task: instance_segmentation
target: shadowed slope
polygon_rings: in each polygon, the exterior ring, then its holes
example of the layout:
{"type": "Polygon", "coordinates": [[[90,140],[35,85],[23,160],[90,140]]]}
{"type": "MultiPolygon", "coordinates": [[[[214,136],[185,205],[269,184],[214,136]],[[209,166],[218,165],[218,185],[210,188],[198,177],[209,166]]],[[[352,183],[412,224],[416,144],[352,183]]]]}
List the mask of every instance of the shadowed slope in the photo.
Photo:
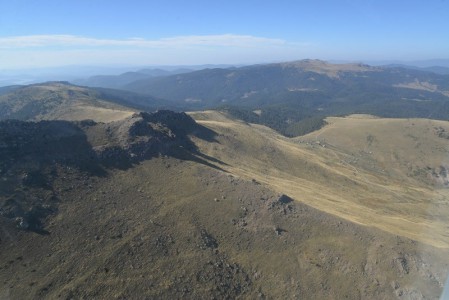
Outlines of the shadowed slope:
{"type": "Polygon", "coordinates": [[[393,299],[397,296],[435,298],[439,295],[447,270],[446,253],[440,250],[372,228],[365,227],[325,213],[295,201],[286,203],[285,198],[260,184],[229,175],[196,163],[169,158],[154,158],[126,170],[111,170],[107,178],[86,177],[86,187],[81,181],[59,178],[54,184],[62,201],[57,215],[49,220],[48,228],[50,235],[35,235],[1,224],[0,259],[0,290],[13,298],[25,299],[40,298],[211,298],[234,298],[253,299],[257,298],[356,299],[393,299]],[[72,190],[65,189],[69,184],[73,186],[72,190]]]}
{"type": "Polygon", "coordinates": [[[56,212],[59,200],[53,187],[54,181],[67,172],[74,172],[82,178],[93,176],[106,177],[109,169],[128,169],[141,162],[159,156],[169,156],[192,161],[214,167],[209,161],[220,162],[201,154],[188,136],[193,134],[212,142],[215,134],[210,130],[199,125],[186,114],[167,111],[160,111],[155,113],[140,113],[119,121],[107,123],[98,123],[91,121],[72,122],[64,121],[51,121],[29,122],[10,120],[0,122],[0,187],[0,216],[13,220],[19,228],[37,231],[44,230],[41,221],[51,214],[56,212]]]}

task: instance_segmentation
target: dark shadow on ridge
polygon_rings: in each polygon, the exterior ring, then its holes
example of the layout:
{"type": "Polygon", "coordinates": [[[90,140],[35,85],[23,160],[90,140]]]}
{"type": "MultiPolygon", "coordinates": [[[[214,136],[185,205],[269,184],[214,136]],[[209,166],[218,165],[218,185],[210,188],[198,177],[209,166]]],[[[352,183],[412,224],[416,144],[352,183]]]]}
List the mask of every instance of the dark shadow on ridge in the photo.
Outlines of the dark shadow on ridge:
{"type": "Polygon", "coordinates": [[[54,188],[55,180],[75,170],[77,174],[84,174],[88,177],[108,177],[108,170],[118,169],[126,170],[143,161],[162,156],[169,156],[180,160],[191,161],[225,172],[219,165],[226,165],[221,161],[202,153],[189,137],[194,136],[209,142],[217,142],[215,138],[217,134],[213,131],[196,123],[191,117],[184,113],[177,113],[170,111],[160,111],[153,113],[137,113],[129,119],[105,124],[88,120],[76,122],[62,121],[51,121],[29,122],[14,120],[0,121],[0,176],[6,176],[9,180],[0,182],[0,215],[16,223],[16,228],[41,234],[50,234],[44,229],[43,220],[57,212],[59,204],[58,193],[54,188]],[[93,146],[91,140],[97,140],[98,147],[93,146]]]}

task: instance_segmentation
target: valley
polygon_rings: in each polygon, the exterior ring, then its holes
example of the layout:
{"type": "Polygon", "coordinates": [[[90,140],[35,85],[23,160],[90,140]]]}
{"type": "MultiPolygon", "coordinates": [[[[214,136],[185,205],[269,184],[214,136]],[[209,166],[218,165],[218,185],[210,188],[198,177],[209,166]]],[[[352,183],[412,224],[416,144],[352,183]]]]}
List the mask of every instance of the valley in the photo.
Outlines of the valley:
{"type": "Polygon", "coordinates": [[[449,0],[421,1],[76,1],[0,1],[0,300],[151,300],[202,299],[221,300],[449,300],[449,38],[449,0]]]}
{"type": "MultiPolygon", "coordinates": [[[[339,115],[324,109],[335,105],[337,100],[315,95],[311,87],[295,87],[293,93],[310,93],[306,98],[285,98],[282,92],[269,105],[261,98],[248,106],[217,107],[213,111],[201,102],[178,103],[175,97],[170,100],[128,91],[77,86],[64,82],[48,82],[34,85],[1,88],[0,96],[0,298],[19,299],[163,298],[322,299],[437,299],[442,291],[448,271],[449,237],[446,230],[449,219],[449,121],[425,118],[419,109],[405,118],[387,109],[391,116],[375,115],[368,109],[339,115]],[[286,134],[276,124],[295,124],[302,135],[286,134]]],[[[307,61],[274,66],[323,79],[334,83],[366,73],[376,74],[385,70],[363,65],[335,65],[307,61]]],[[[431,98],[416,105],[445,105],[443,95],[434,84],[431,98]]],[[[424,90],[408,86],[397,88],[413,97],[424,90]]],[[[156,79],[165,82],[173,76],[193,76],[189,72],[156,79]]],[[[258,93],[248,93],[245,101],[250,100],[258,93]]],[[[209,70],[207,74],[225,71],[209,70]]]]}

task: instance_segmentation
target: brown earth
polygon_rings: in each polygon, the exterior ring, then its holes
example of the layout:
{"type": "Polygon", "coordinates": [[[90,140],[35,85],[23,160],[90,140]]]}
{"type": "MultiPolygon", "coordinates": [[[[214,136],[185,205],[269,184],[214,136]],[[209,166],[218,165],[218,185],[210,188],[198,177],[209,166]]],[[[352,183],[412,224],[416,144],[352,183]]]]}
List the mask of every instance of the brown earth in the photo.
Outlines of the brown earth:
{"type": "Polygon", "coordinates": [[[37,127],[48,135],[46,140],[34,139],[33,149],[42,149],[42,155],[34,156],[20,133],[2,141],[2,181],[0,199],[3,213],[0,217],[0,298],[21,299],[106,299],[200,298],[289,299],[438,299],[448,270],[446,239],[439,231],[426,237],[423,231],[413,232],[423,224],[410,228],[399,216],[428,220],[430,228],[438,229],[443,217],[430,216],[401,208],[418,207],[413,201],[431,191],[430,183],[418,176],[406,179],[401,172],[382,177],[363,163],[355,172],[350,164],[340,160],[350,157],[343,146],[325,143],[326,147],[311,143],[316,136],[305,136],[302,142],[281,137],[265,127],[242,123],[220,114],[206,113],[192,115],[204,127],[196,125],[184,115],[165,112],[158,115],[142,114],[113,123],[64,123],[65,133],[37,127]],[[410,196],[408,204],[391,202],[391,194],[403,198],[406,189],[418,189],[422,194],[410,196]],[[366,195],[376,195],[383,205],[374,205],[364,201],[366,195]],[[84,151],[69,151],[81,140],[86,141],[84,151]],[[15,203],[22,204],[21,209],[5,211],[15,203]],[[376,224],[385,220],[395,220],[397,229],[389,223],[376,224]],[[36,227],[21,226],[20,220],[26,221],[36,227]]]}

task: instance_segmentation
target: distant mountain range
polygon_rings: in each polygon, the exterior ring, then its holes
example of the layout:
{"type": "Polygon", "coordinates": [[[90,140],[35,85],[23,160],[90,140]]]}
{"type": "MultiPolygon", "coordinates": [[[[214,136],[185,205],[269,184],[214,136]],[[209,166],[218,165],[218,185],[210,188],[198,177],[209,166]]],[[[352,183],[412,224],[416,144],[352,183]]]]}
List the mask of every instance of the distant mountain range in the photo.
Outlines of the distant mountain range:
{"type": "Polygon", "coordinates": [[[98,75],[90,77],[86,79],[79,79],[71,81],[75,84],[92,87],[97,87],[112,88],[117,89],[124,88],[126,85],[139,80],[150,79],[155,77],[159,77],[180,74],[195,71],[191,69],[176,69],[171,71],[160,69],[143,69],[135,72],[129,72],[123,73],[119,75],[98,75]]]}
{"type": "Polygon", "coordinates": [[[109,87],[114,85],[108,82],[106,86],[96,85],[104,81],[96,81],[98,76],[101,78],[106,76],[106,82],[109,77],[113,82],[116,76],[121,77],[121,74],[128,73],[142,73],[153,76],[162,76],[190,71],[194,71],[209,68],[225,68],[232,67],[232,65],[225,65],[219,64],[215,65],[182,65],[178,66],[174,65],[142,66],[68,66],[44,68],[11,70],[0,68],[0,87],[4,86],[22,84],[20,85],[51,81],[68,81],[82,85],[92,86],[109,87]],[[90,84],[91,76],[94,81],[90,84]]]}
{"type": "Polygon", "coordinates": [[[296,135],[302,131],[298,131],[298,122],[311,118],[316,122],[320,122],[318,117],[356,113],[367,113],[385,117],[425,117],[439,119],[447,119],[449,115],[449,77],[445,75],[402,67],[377,67],[361,64],[332,64],[318,60],[304,60],[302,61],[251,66],[224,69],[220,68],[208,69],[187,73],[139,80],[125,85],[126,90],[171,100],[179,105],[186,106],[191,110],[224,107],[246,121],[267,125],[285,134],[296,135]]]}
{"type": "Polygon", "coordinates": [[[386,65],[383,67],[399,68],[403,68],[415,70],[419,70],[423,71],[430,72],[443,75],[449,75],[449,67],[438,66],[422,67],[418,67],[409,65],[399,64],[388,64],[390,65],[386,65]]]}
{"type": "MultiPolygon", "coordinates": [[[[151,110],[162,108],[188,111],[210,109],[224,110],[244,121],[266,125],[288,136],[301,135],[322,126],[324,117],[357,113],[371,114],[383,117],[418,117],[449,120],[449,76],[413,68],[395,65],[383,66],[371,66],[363,64],[333,64],[318,60],[303,60],[292,62],[256,65],[241,67],[209,68],[195,71],[184,69],[167,70],[157,69],[144,69],[115,76],[95,76],[83,81],[76,81],[80,84],[100,87],[81,88],[67,83],[59,83],[61,89],[78,89],[72,98],[79,99],[78,94],[81,89],[84,94],[138,110],[151,110]]],[[[21,99],[15,105],[25,99],[36,99],[32,87],[17,86],[0,88],[0,107],[5,117],[6,103],[13,103],[12,99],[21,99]]],[[[24,109],[29,111],[31,104],[27,104],[24,109]]]]}
{"type": "Polygon", "coordinates": [[[448,233],[449,213],[449,122],[431,119],[449,120],[449,76],[398,66],[371,66],[363,64],[333,64],[317,60],[238,67],[215,67],[194,71],[146,69],[114,76],[94,76],[84,83],[116,88],[78,86],[64,81],[0,87],[0,299],[323,299],[438,299],[448,274],[449,237],[448,233]]]}
{"type": "Polygon", "coordinates": [[[442,67],[449,68],[449,59],[427,59],[429,60],[425,60],[403,61],[396,60],[384,61],[367,61],[368,64],[373,65],[390,65],[392,64],[408,66],[422,68],[427,68],[437,66],[442,67]]]}
{"type": "MultiPolygon", "coordinates": [[[[278,98],[292,98],[288,95],[317,94],[321,93],[335,100],[342,97],[347,98],[349,93],[353,97],[357,97],[359,93],[375,92],[382,93],[384,89],[404,90],[405,95],[411,89],[440,94],[449,90],[449,84],[447,78],[435,74],[398,67],[376,67],[360,64],[330,64],[326,62],[317,60],[304,60],[298,62],[258,65],[237,68],[219,69],[207,69],[183,74],[161,77],[142,79],[128,84],[124,87],[130,91],[149,94],[181,103],[189,103],[193,106],[212,106],[224,103],[230,103],[244,106],[284,101],[278,98]],[[272,97],[278,94],[286,94],[281,97],[272,97]],[[436,86],[432,88],[424,83],[436,86]]],[[[423,98],[436,96],[428,94],[423,98]]]]}

